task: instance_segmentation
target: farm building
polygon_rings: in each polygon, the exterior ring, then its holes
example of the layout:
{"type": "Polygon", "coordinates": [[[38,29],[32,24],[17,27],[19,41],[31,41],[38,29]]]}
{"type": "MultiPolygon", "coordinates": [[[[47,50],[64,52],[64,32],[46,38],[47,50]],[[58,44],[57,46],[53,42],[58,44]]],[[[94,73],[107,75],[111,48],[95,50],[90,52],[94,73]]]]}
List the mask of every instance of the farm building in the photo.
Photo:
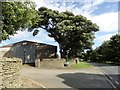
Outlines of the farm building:
{"type": "Polygon", "coordinates": [[[34,42],[30,41],[21,41],[16,43],[8,45],[7,45],[0,47],[0,56],[5,57],[12,57],[21,58],[23,61],[23,63],[34,63],[36,59],[43,59],[56,58],[57,54],[57,46],[49,45],[41,43],[34,42]]]}

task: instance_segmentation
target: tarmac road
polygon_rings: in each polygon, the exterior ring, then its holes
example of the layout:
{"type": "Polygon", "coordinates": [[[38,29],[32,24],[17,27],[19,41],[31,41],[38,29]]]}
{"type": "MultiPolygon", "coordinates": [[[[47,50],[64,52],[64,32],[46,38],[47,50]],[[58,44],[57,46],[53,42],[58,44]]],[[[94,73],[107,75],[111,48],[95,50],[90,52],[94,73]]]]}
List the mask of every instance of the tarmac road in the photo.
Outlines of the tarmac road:
{"type": "Polygon", "coordinates": [[[44,87],[49,88],[72,88],[76,89],[81,88],[109,88],[113,90],[113,88],[110,83],[106,80],[102,72],[95,68],[83,69],[41,69],[33,67],[23,67],[22,70],[22,76],[26,77],[35,81],[43,85],[44,87]]]}
{"type": "Polygon", "coordinates": [[[111,65],[98,63],[93,63],[91,64],[95,65],[100,68],[100,69],[108,78],[114,85],[120,89],[120,66],[115,65],[111,65]]]}

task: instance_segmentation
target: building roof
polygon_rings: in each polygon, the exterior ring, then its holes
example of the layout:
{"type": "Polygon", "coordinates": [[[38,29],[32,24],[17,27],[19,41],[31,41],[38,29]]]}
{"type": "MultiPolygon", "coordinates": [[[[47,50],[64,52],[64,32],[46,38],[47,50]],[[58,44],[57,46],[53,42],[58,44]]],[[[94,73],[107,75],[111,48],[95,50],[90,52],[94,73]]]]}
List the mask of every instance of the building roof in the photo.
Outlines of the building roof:
{"type": "Polygon", "coordinates": [[[54,45],[50,45],[48,44],[35,42],[31,41],[23,40],[24,41],[20,41],[15,43],[2,46],[0,48],[6,47],[10,47],[19,43],[25,43],[23,42],[27,43],[25,42],[29,43],[32,43],[38,45],[43,45],[52,46],[56,46],[54,45]]]}

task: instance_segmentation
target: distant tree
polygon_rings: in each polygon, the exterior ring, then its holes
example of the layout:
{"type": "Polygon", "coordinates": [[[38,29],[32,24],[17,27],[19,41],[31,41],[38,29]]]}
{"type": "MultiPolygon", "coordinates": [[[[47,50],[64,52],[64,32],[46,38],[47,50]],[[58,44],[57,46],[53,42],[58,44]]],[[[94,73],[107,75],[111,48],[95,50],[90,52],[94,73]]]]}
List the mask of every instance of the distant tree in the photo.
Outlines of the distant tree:
{"type": "MultiPolygon", "coordinates": [[[[96,48],[95,50],[91,50],[93,51],[89,54],[88,52],[87,55],[89,55],[90,59],[90,61],[96,61],[94,62],[98,61],[98,53],[96,52],[96,48]]],[[[88,60],[88,59],[87,58],[87,60],[88,60]]]]}
{"type": "Polygon", "coordinates": [[[98,58],[99,62],[105,62],[109,60],[109,55],[107,54],[110,54],[110,48],[108,47],[109,45],[109,41],[104,41],[106,42],[102,42],[104,43],[100,46],[99,47],[97,50],[97,54],[99,55],[98,57],[99,59],[98,58]]]}
{"type": "Polygon", "coordinates": [[[25,29],[26,28],[30,27],[35,24],[36,24],[39,19],[39,17],[37,11],[35,9],[35,3],[31,2],[0,2],[2,6],[2,17],[1,15],[2,21],[0,21],[0,41],[3,40],[5,40],[9,38],[9,35],[13,35],[17,32],[16,31],[25,29]]]}
{"type": "MultiPolygon", "coordinates": [[[[60,48],[60,51],[61,55],[65,55],[67,50],[68,52],[69,50],[69,54],[72,58],[75,54],[75,56],[79,55],[83,50],[84,52],[85,47],[90,48],[92,48],[91,47],[93,43],[94,36],[94,32],[95,32],[99,30],[99,27],[95,24],[93,23],[85,17],[81,15],[75,15],[71,12],[67,11],[63,12],[57,12],[59,11],[49,9],[45,7],[41,7],[40,9],[39,7],[39,14],[40,18],[38,24],[37,24],[31,28],[38,28],[39,27],[45,29],[48,33],[49,31],[49,36],[54,38],[58,43],[60,48]]],[[[35,30],[33,34],[35,36],[40,31],[34,29],[35,30]]]]}
{"type": "Polygon", "coordinates": [[[92,52],[90,57],[92,61],[103,62],[109,62],[116,63],[120,64],[120,50],[119,52],[120,48],[120,35],[118,34],[115,35],[110,38],[110,40],[106,41],[100,46],[94,50],[92,52]]]}
{"type": "Polygon", "coordinates": [[[112,36],[110,40],[109,46],[110,50],[110,55],[109,56],[111,61],[116,62],[114,63],[119,63],[120,65],[120,35],[119,34],[115,34],[117,35],[112,36]]]}

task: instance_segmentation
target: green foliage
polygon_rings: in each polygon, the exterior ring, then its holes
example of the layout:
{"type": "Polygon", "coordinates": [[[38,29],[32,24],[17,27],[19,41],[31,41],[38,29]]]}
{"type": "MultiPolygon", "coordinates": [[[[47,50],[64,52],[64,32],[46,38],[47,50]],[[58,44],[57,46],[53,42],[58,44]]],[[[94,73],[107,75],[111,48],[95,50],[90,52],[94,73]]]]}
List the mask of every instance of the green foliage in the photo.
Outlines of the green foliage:
{"type": "Polygon", "coordinates": [[[110,51],[110,61],[112,61],[116,63],[119,63],[120,65],[120,35],[118,34],[114,36],[110,39],[109,47],[110,49],[109,53],[110,51]]]}
{"type": "Polygon", "coordinates": [[[80,64],[74,64],[70,66],[73,68],[92,68],[93,66],[88,63],[82,62],[78,63],[80,64]]]}
{"type": "Polygon", "coordinates": [[[104,62],[109,62],[117,64],[120,64],[120,35],[119,34],[115,34],[117,35],[112,36],[109,41],[104,42],[103,44],[94,50],[92,52],[90,57],[91,59],[91,61],[104,62]]]}
{"type": "MultiPolygon", "coordinates": [[[[99,28],[96,24],[92,23],[89,19],[88,21],[87,18],[81,15],[75,15],[71,12],[67,11],[63,12],[57,12],[59,11],[49,9],[45,7],[41,7],[40,9],[39,7],[39,11],[40,21],[39,20],[38,24],[35,25],[31,28],[36,28],[40,27],[44,29],[48,32],[49,32],[49,36],[54,38],[58,43],[60,47],[60,53],[63,55],[65,55],[67,50],[71,51],[70,52],[69,54],[72,58],[74,55],[76,56],[86,49],[84,48],[85,46],[89,48],[92,48],[90,47],[94,44],[92,42],[94,38],[94,32],[98,31],[99,29],[99,28]]],[[[36,30],[35,31],[36,33],[36,30]]]]}
{"type": "Polygon", "coordinates": [[[0,40],[5,40],[9,38],[9,35],[12,35],[16,33],[16,31],[25,29],[26,28],[30,27],[35,24],[36,24],[39,19],[39,17],[37,11],[35,9],[35,4],[32,2],[2,2],[2,22],[0,24],[0,40]]]}

